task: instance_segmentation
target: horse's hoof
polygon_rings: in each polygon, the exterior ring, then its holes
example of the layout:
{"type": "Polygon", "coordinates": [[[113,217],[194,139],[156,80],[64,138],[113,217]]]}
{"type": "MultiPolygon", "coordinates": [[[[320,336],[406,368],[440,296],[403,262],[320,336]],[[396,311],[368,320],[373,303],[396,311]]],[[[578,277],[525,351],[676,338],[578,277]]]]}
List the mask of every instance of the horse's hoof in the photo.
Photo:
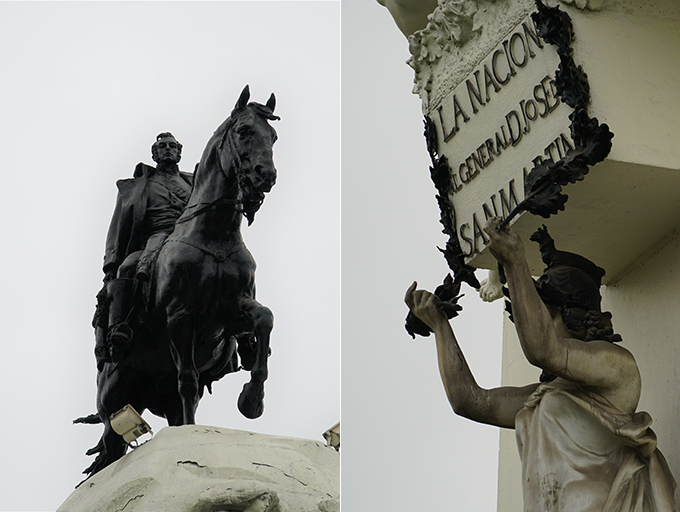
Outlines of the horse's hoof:
{"type": "Polygon", "coordinates": [[[261,416],[264,410],[264,388],[262,384],[254,384],[251,382],[247,382],[244,386],[242,391],[239,396],[238,403],[238,409],[246,418],[255,419],[261,416]]]}

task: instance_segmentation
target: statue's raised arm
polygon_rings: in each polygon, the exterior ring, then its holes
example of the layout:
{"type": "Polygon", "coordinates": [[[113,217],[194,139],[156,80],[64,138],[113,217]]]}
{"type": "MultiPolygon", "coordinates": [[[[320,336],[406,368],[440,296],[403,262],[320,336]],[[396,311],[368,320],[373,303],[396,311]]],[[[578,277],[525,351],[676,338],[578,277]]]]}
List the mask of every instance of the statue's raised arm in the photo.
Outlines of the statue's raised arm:
{"type": "Polygon", "coordinates": [[[439,309],[437,296],[412,286],[407,292],[406,301],[413,314],[428,325],[435,333],[440,371],[447,395],[456,413],[477,421],[515,429],[523,470],[524,512],[544,511],[579,512],[585,510],[628,512],[639,511],[677,511],[674,499],[675,482],[662,455],[656,447],[656,437],[650,427],[652,421],[649,413],[636,411],[641,389],[641,379],[635,359],[630,352],[614,343],[622,340],[613,331],[610,314],[601,310],[600,288],[604,270],[582,256],[557,250],[544,226],[530,238],[540,244],[542,259],[548,268],[536,282],[530,274],[521,238],[509,228],[500,229],[501,219],[490,219],[485,228],[490,238],[490,250],[503,267],[509,291],[511,312],[523,352],[530,363],[542,369],[541,382],[521,387],[504,387],[486,390],[478,386],[465,360],[448,321],[439,309]]]}

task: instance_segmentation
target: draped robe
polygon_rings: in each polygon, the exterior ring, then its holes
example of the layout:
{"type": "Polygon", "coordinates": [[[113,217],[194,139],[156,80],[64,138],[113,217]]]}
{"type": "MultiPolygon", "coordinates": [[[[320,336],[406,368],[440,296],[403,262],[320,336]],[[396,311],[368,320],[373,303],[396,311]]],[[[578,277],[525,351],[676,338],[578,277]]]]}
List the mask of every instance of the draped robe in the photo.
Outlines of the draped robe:
{"type": "Polygon", "coordinates": [[[588,388],[562,379],[540,385],[530,397],[516,417],[516,437],[522,463],[524,512],[656,512],[677,511],[674,498],[675,483],[664,457],[657,448],[656,436],[650,427],[652,420],[647,412],[624,413],[588,388]]]}

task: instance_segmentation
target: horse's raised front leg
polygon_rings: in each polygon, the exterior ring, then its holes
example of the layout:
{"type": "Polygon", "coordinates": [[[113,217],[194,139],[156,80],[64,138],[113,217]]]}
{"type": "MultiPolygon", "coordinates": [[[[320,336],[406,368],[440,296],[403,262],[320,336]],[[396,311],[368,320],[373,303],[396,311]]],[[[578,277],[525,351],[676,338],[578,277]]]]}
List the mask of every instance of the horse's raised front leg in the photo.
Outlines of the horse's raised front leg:
{"type": "Polygon", "coordinates": [[[267,362],[269,353],[270,334],[273,328],[273,315],[270,310],[253,299],[245,299],[241,301],[240,310],[251,317],[253,323],[255,335],[257,340],[255,362],[251,371],[251,381],[245,384],[238,400],[238,408],[245,417],[255,419],[262,415],[264,408],[264,383],[268,376],[267,362]]]}
{"type": "Polygon", "coordinates": [[[194,356],[195,336],[195,326],[192,314],[184,307],[177,307],[171,303],[167,309],[168,327],[168,333],[170,341],[170,349],[178,374],[178,389],[182,402],[183,424],[195,424],[195,414],[199,399],[199,373],[196,367],[194,356]]]}

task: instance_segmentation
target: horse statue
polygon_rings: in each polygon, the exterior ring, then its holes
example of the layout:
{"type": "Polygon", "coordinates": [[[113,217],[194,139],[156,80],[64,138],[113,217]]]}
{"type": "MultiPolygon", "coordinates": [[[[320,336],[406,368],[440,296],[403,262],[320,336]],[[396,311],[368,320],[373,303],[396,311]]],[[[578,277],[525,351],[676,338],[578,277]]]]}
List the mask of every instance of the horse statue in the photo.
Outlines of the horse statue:
{"type": "Polygon", "coordinates": [[[162,244],[140,299],[132,344],[123,361],[104,363],[97,376],[97,414],[75,420],[79,423],[104,423],[104,432],[98,444],[88,451],[88,455],[98,454],[92,465],[83,472],[91,476],[124,455],[128,445],[111,427],[110,416],[128,404],[141,414],[144,409],[166,419],[170,426],[194,424],[197,406],[205,388],[211,393],[211,383],[242,368],[251,371],[251,378],[239,395],[238,408],[244,416],[253,419],[263,414],[264,383],[268,376],[267,363],[273,316],[270,310],[255,300],[255,261],[245,245],[240,232],[242,217],[246,216],[249,226],[276,178],[271,148],[278,137],[268,121],[280,119],[274,115],[275,99],[273,93],[266,104],[248,103],[250,92],[246,85],[230,116],[217,129],[208,142],[194,174],[193,188],[184,213],[177,220],[174,230],[162,244]]]}

